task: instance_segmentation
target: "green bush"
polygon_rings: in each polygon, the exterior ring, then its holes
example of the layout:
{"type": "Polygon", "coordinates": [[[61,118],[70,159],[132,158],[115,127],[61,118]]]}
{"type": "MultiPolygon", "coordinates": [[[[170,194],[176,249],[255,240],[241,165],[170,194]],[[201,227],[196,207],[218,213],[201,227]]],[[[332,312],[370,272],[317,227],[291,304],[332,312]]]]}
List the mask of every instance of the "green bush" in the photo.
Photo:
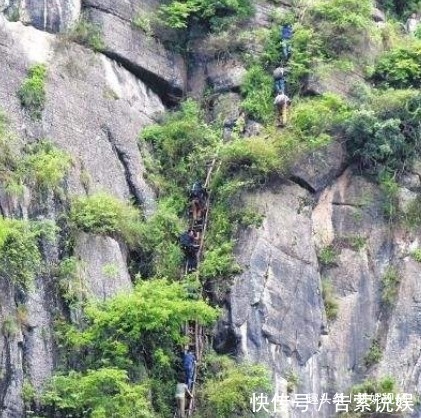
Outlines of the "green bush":
{"type": "Polygon", "coordinates": [[[411,252],[411,254],[412,258],[416,261],[420,263],[421,263],[421,249],[419,248],[418,248],[411,252]]]}
{"type": "Polygon", "coordinates": [[[316,31],[323,41],[324,49],[329,56],[336,56],[348,51],[354,51],[367,35],[367,29],[371,23],[371,14],[373,5],[371,0],[321,0],[316,2],[310,11],[315,25],[316,31]]]}
{"type": "Polygon", "coordinates": [[[316,137],[333,130],[339,127],[343,122],[347,120],[350,114],[349,108],[343,99],[337,95],[330,93],[326,93],[321,96],[316,98],[307,98],[297,101],[292,108],[290,116],[290,122],[295,130],[306,135],[316,137]]]}
{"type": "Polygon", "coordinates": [[[159,349],[171,360],[168,367],[173,364],[174,356],[174,351],[178,345],[186,344],[186,338],[183,332],[183,325],[190,320],[196,320],[203,325],[212,323],[217,318],[217,311],[202,301],[191,300],[186,293],[182,284],[178,282],[171,283],[165,278],[139,282],[136,286],[133,293],[119,295],[102,304],[92,303],[86,307],[86,327],[82,332],[70,327],[65,334],[65,341],[71,350],[87,349],[91,355],[85,359],[85,367],[99,367],[111,365],[130,370],[139,362],[139,348],[147,356],[145,360],[148,368],[155,368],[155,363],[149,356],[159,349]]]}
{"type": "Polygon", "coordinates": [[[390,50],[383,55],[376,64],[372,78],[375,82],[382,86],[401,89],[408,88],[421,88],[421,41],[410,43],[405,46],[390,50]]]}
{"type": "Polygon", "coordinates": [[[248,69],[241,87],[242,93],[245,97],[241,105],[242,109],[246,111],[252,118],[266,124],[274,121],[275,115],[275,107],[273,103],[274,99],[273,90],[273,80],[267,71],[259,65],[254,65],[248,69]]]}
{"type": "Polygon", "coordinates": [[[261,365],[244,363],[242,364],[236,364],[233,360],[226,356],[211,356],[206,360],[207,370],[207,378],[204,384],[201,399],[204,404],[201,413],[204,418],[212,417],[225,418],[231,417],[235,415],[245,416],[250,410],[250,397],[252,393],[269,393],[272,389],[270,376],[267,370],[261,365]]]}
{"type": "Polygon", "coordinates": [[[41,268],[42,256],[39,246],[39,242],[41,238],[51,241],[54,239],[56,231],[55,225],[47,221],[41,222],[19,220],[0,217],[0,276],[20,285],[24,288],[28,288],[39,272],[41,268]]]}
{"type": "Polygon", "coordinates": [[[27,109],[32,118],[37,119],[41,118],[41,113],[44,108],[46,96],[45,87],[45,81],[47,73],[47,67],[43,64],[36,64],[29,68],[27,77],[22,83],[18,93],[21,103],[21,105],[27,109]]]}
{"type": "Polygon", "coordinates": [[[43,189],[57,189],[70,169],[71,163],[71,158],[68,154],[54,146],[51,142],[46,141],[42,141],[29,146],[25,150],[25,154],[19,163],[16,172],[19,179],[26,184],[34,184],[43,189]]]}
{"type": "Polygon", "coordinates": [[[331,281],[327,279],[322,279],[322,295],[324,303],[326,314],[327,319],[331,321],[335,320],[337,318],[339,306],[334,294],[333,287],[331,281]]]}
{"type": "Polygon", "coordinates": [[[384,303],[386,307],[392,307],[398,295],[398,291],[399,287],[400,279],[398,271],[394,267],[389,267],[386,271],[381,280],[382,285],[381,294],[381,299],[383,303],[384,303]]]}
{"type": "Polygon", "coordinates": [[[382,111],[364,110],[357,111],[343,124],[347,140],[346,144],[348,152],[351,158],[357,160],[363,168],[396,172],[401,171],[404,167],[412,162],[413,158],[421,154],[421,133],[418,128],[419,118],[421,114],[421,95],[413,96],[403,94],[399,96],[402,100],[400,107],[393,110],[396,105],[396,97],[392,107],[383,107],[382,111]]]}
{"type": "Polygon", "coordinates": [[[419,0],[379,0],[378,3],[381,8],[386,10],[400,17],[405,16],[403,17],[408,17],[412,12],[416,12],[420,9],[421,3],[419,0]]]}
{"type": "Polygon", "coordinates": [[[98,25],[88,21],[86,18],[81,18],[69,31],[65,36],[69,40],[78,43],[91,49],[95,51],[101,51],[105,49],[105,44],[102,35],[101,29],[98,25]]]}
{"type": "Polygon", "coordinates": [[[337,251],[334,247],[333,245],[329,245],[320,249],[318,256],[319,261],[322,265],[327,266],[331,266],[335,264],[336,264],[337,259],[338,255],[337,251]]]}
{"type": "Polygon", "coordinates": [[[366,367],[370,367],[380,362],[381,359],[383,354],[380,346],[378,341],[374,338],[371,345],[369,350],[364,358],[364,362],[366,366],[366,367]]]}
{"type": "Polygon", "coordinates": [[[73,200],[70,213],[70,221],[75,227],[84,231],[99,234],[116,234],[122,237],[129,245],[134,246],[139,245],[141,222],[140,212],[134,207],[110,195],[103,193],[98,193],[91,196],[85,197],[80,197],[73,200]]]}
{"type": "Polygon", "coordinates": [[[417,198],[410,202],[404,213],[404,217],[406,225],[410,228],[416,228],[421,227],[421,213],[420,209],[421,205],[421,197],[417,197],[417,198]]]}
{"type": "Polygon", "coordinates": [[[110,417],[129,418],[135,416],[141,418],[153,418],[157,416],[153,411],[149,393],[150,389],[148,381],[136,384],[131,384],[126,371],[109,367],[105,367],[97,370],[89,370],[85,373],[72,371],[66,376],[55,376],[47,386],[41,400],[45,413],[40,416],[52,416],[48,414],[49,408],[64,415],[59,416],[88,416],[98,418],[106,418],[110,417]]]}
{"type": "Polygon", "coordinates": [[[221,16],[235,16],[240,19],[251,15],[253,9],[250,0],[171,0],[169,4],[162,5],[160,8],[160,13],[163,20],[169,27],[179,29],[185,29],[192,20],[194,18],[204,21],[208,21],[211,25],[221,27],[221,16]]]}
{"type": "Polygon", "coordinates": [[[160,173],[161,188],[163,192],[175,192],[179,194],[188,185],[197,179],[202,179],[206,175],[205,170],[206,165],[214,156],[220,139],[216,132],[204,121],[204,114],[196,102],[190,99],[183,102],[179,111],[167,114],[161,124],[147,127],[142,131],[141,140],[152,145],[155,158],[155,166],[154,170],[160,173]]]}

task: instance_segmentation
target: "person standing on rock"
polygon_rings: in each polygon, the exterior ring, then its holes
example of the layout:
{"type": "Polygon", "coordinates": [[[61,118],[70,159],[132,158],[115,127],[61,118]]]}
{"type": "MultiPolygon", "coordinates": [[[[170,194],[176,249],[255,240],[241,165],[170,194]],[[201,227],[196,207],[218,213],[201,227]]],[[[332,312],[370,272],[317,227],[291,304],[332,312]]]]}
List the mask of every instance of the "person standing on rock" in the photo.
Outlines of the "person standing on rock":
{"type": "Polygon", "coordinates": [[[196,361],[196,359],[194,354],[188,347],[187,349],[183,355],[183,366],[185,373],[185,382],[187,385],[189,390],[192,390],[196,361]]]}

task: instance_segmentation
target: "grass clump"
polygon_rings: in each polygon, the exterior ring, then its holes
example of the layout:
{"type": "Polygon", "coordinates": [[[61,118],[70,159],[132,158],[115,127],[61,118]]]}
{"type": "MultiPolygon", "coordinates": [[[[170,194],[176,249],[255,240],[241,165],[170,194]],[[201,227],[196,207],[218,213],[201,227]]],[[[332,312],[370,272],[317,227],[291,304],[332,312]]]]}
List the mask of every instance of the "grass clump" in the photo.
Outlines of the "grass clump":
{"type": "Polygon", "coordinates": [[[325,247],[324,247],[319,251],[318,258],[320,263],[325,266],[332,266],[336,264],[337,259],[338,255],[337,251],[333,245],[329,245],[325,247]]]}
{"type": "Polygon", "coordinates": [[[335,320],[337,318],[339,306],[337,300],[335,297],[333,287],[331,281],[327,279],[322,279],[322,296],[324,303],[326,314],[327,319],[331,321],[335,320]]]}
{"type": "Polygon", "coordinates": [[[70,214],[70,220],[74,227],[90,233],[110,235],[114,234],[121,237],[131,246],[137,246],[140,235],[141,214],[136,208],[112,196],[105,193],[97,193],[87,197],[80,197],[75,199],[72,203],[70,214]]]}
{"type": "Polygon", "coordinates": [[[419,248],[416,249],[411,252],[411,254],[412,258],[416,261],[420,263],[421,263],[421,249],[419,248]]]}
{"type": "Polygon", "coordinates": [[[381,280],[382,286],[381,297],[382,301],[387,307],[391,307],[394,303],[398,294],[398,288],[400,283],[400,279],[398,271],[394,267],[389,267],[386,271],[381,280]]]}
{"type": "Polygon", "coordinates": [[[98,25],[88,21],[86,18],[82,17],[69,31],[65,36],[67,40],[72,41],[78,43],[95,51],[99,52],[105,49],[105,45],[102,34],[101,29],[98,25]]]}
{"type": "Polygon", "coordinates": [[[62,151],[49,141],[41,141],[37,143],[26,147],[24,155],[18,165],[16,172],[17,177],[22,184],[35,185],[44,191],[49,189],[57,190],[70,169],[71,163],[71,158],[66,152],[62,151]]]}
{"type": "Polygon", "coordinates": [[[366,367],[370,367],[378,363],[379,363],[382,358],[383,354],[379,343],[377,339],[374,339],[371,345],[369,350],[364,358],[364,362],[366,366],[366,367]]]}
{"type": "Polygon", "coordinates": [[[22,106],[27,109],[30,115],[34,119],[40,119],[42,111],[44,108],[46,98],[45,85],[45,81],[47,73],[47,68],[45,64],[38,64],[31,66],[28,70],[28,74],[26,78],[23,82],[18,92],[18,95],[22,106]]]}
{"type": "Polygon", "coordinates": [[[421,197],[418,197],[409,203],[405,211],[404,215],[404,219],[406,224],[409,228],[414,229],[420,227],[421,227],[421,197]]]}

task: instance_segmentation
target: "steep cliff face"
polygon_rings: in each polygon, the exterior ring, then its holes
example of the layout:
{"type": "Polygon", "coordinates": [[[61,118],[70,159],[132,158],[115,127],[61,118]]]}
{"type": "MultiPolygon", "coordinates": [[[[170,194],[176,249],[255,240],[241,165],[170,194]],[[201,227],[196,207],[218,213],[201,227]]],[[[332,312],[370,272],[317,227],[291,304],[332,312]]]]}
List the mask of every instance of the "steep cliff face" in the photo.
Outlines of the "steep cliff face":
{"type": "MultiPolygon", "coordinates": [[[[346,162],[344,144],[338,141],[296,162],[288,179],[274,181],[260,191],[242,196],[244,201],[265,217],[260,227],[249,227],[238,236],[236,254],[243,271],[235,280],[225,299],[223,316],[216,329],[215,347],[218,352],[235,353],[238,357],[265,363],[272,369],[277,393],[288,393],[294,379],[297,393],[323,393],[348,392],[351,386],[367,377],[394,376],[402,392],[412,393],[421,391],[420,264],[409,255],[419,244],[421,230],[392,228],[383,215],[384,194],[377,185],[346,162]],[[393,308],[386,307],[382,298],[385,277],[393,266],[399,276],[393,308]],[[326,312],[322,286],[328,280],[337,305],[337,316],[333,321],[326,312]],[[377,364],[367,364],[366,357],[375,342],[384,354],[377,364]]],[[[27,144],[46,137],[72,157],[72,167],[65,186],[66,197],[105,191],[121,199],[134,199],[148,217],[155,209],[155,195],[145,178],[145,167],[136,141],[141,128],[153,123],[187,91],[200,99],[208,88],[212,91],[212,118],[222,120],[228,133],[239,116],[240,88],[245,69],[238,56],[212,49],[211,40],[204,40],[198,28],[192,28],[189,54],[184,58],[156,38],[133,26],[133,18],[140,12],[157,10],[158,1],[134,1],[58,0],[30,1],[0,0],[0,107],[5,111],[13,131],[27,144]],[[35,63],[47,63],[46,98],[42,118],[35,121],[21,106],[17,93],[30,65],[35,63]],[[100,54],[73,42],[61,34],[74,25],[82,13],[87,20],[101,27],[104,45],[100,54]]],[[[0,286],[2,333],[0,340],[0,404],[4,418],[25,416],[22,389],[26,380],[38,391],[52,374],[57,363],[53,334],[53,321],[67,310],[57,292],[57,281],[53,272],[48,270],[38,277],[27,293],[7,280],[2,280],[0,286]]],[[[128,265],[128,249],[119,239],[80,232],[74,238],[74,256],[81,260],[84,292],[101,301],[133,286],[128,265]],[[106,265],[113,265],[114,274],[106,274],[106,265]]],[[[0,183],[0,210],[2,215],[28,219],[49,219],[59,221],[66,199],[51,195],[40,199],[33,190],[26,189],[23,198],[11,198],[0,183]]],[[[361,73],[350,74],[338,73],[328,80],[310,79],[307,88],[311,95],[332,90],[346,96],[351,80],[361,80],[361,73]]],[[[418,163],[400,184],[400,205],[408,205],[421,191],[421,167],[418,163]]],[[[269,27],[270,16],[280,6],[259,1],[249,27],[269,27]]],[[[43,244],[43,258],[52,266],[62,257],[63,243],[43,244]]],[[[305,414],[314,417],[334,417],[332,406],[305,414]]],[[[261,126],[250,121],[245,128],[246,135],[258,132],[261,126]]],[[[258,54],[260,45],[254,40],[246,42],[248,50],[258,54]]],[[[287,408],[280,416],[299,417],[302,412],[287,408]]],[[[281,11],[291,6],[286,0],[280,7],[281,11]]]]}

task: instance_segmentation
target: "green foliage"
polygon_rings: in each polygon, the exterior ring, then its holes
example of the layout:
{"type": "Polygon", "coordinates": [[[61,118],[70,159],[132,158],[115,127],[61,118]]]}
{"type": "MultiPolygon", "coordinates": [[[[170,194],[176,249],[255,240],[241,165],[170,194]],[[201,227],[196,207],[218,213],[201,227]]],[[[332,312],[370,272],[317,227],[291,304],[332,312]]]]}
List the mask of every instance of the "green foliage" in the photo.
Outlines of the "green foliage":
{"type": "Polygon", "coordinates": [[[404,16],[406,17],[410,15],[410,13],[418,11],[420,9],[421,3],[419,0],[379,0],[378,3],[380,8],[384,9],[400,17],[404,16]]]}
{"type": "Polygon", "coordinates": [[[66,38],[71,41],[78,43],[91,49],[95,51],[101,51],[105,49],[105,44],[103,40],[101,28],[97,25],[91,22],[84,18],[81,18],[70,30],[66,35],[66,38]]]}
{"type": "Polygon", "coordinates": [[[20,285],[21,287],[26,288],[30,285],[36,276],[40,271],[42,258],[39,246],[39,240],[42,238],[51,241],[54,239],[56,231],[55,225],[48,221],[40,222],[19,220],[0,217],[0,276],[20,285]]]}
{"type": "Polygon", "coordinates": [[[319,261],[322,265],[327,266],[331,266],[335,264],[338,256],[337,251],[334,247],[333,245],[329,245],[320,249],[318,256],[319,261]]]}
{"type": "Polygon", "coordinates": [[[372,78],[375,82],[382,86],[387,87],[400,88],[400,89],[412,87],[413,88],[421,88],[421,41],[408,43],[404,46],[387,51],[379,60],[376,64],[372,78]]]}
{"type": "Polygon", "coordinates": [[[154,35],[153,22],[156,18],[156,16],[150,13],[142,12],[138,13],[135,17],[133,21],[133,26],[143,31],[146,35],[150,37],[154,35]]]}
{"type": "Polygon", "coordinates": [[[342,98],[332,93],[326,93],[321,96],[316,98],[307,98],[297,101],[293,106],[290,117],[290,122],[294,127],[295,130],[309,136],[317,137],[327,132],[336,130],[343,122],[347,120],[350,115],[350,109],[342,98]]]}
{"type": "Polygon", "coordinates": [[[273,79],[261,66],[256,64],[249,68],[244,78],[241,88],[242,93],[245,97],[241,105],[244,110],[254,119],[266,124],[272,122],[275,116],[275,107],[273,103],[273,79]]]}
{"type": "Polygon", "coordinates": [[[354,250],[356,251],[360,251],[361,250],[366,246],[367,240],[365,237],[358,234],[354,234],[356,235],[350,235],[345,238],[346,243],[354,250]]]}
{"type": "Polygon", "coordinates": [[[29,67],[27,77],[23,82],[18,92],[18,95],[22,106],[26,108],[33,119],[40,119],[42,111],[44,107],[46,97],[45,86],[45,81],[47,73],[47,68],[45,64],[37,64],[29,67]]]}
{"type": "Polygon", "coordinates": [[[292,370],[291,370],[286,374],[287,386],[287,393],[291,393],[298,387],[299,381],[299,377],[297,373],[292,370]]]}
{"type": "Polygon", "coordinates": [[[240,20],[251,15],[253,9],[250,0],[171,0],[169,4],[161,5],[160,12],[163,20],[169,27],[177,29],[186,29],[193,18],[210,22],[211,26],[220,28],[224,21],[219,16],[234,16],[240,20]]]}
{"type": "Polygon", "coordinates": [[[364,358],[364,362],[366,366],[366,367],[370,367],[380,362],[381,359],[383,354],[379,343],[378,340],[374,339],[371,345],[369,350],[364,358]]]}
{"type": "Polygon", "coordinates": [[[404,214],[404,217],[406,225],[410,228],[417,228],[421,226],[421,210],[420,212],[421,204],[421,197],[417,197],[417,198],[410,202],[407,207],[404,214]]]}
{"type": "Polygon", "coordinates": [[[336,296],[335,298],[333,287],[331,281],[327,279],[322,279],[322,295],[324,303],[326,314],[327,319],[331,321],[335,320],[337,317],[339,307],[336,296]]]}
{"type": "Polygon", "coordinates": [[[75,227],[84,231],[99,234],[116,234],[122,237],[130,246],[137,246],[139,243],[141,223],[140,213],[136,208],[110,195],[103,193],[99,193],[86,197],[77,197],[72,203],[70,214],[70,220],[75,227]]]}
{"type": "Polygon", "coordinates": [[[16,178],[17,182],[39,187],[42,190],[49,190],[47,189],[57,190],[70,169],[71,163],[71,156],[55,147],[51,142],[46,141],[42,141],[35,144],[27,146],[25,150],[25,154],[20,161],[16,170],[16,178]]]}
{"type": "Polygon", "coordinates": [[[182,252],[178,244],[178,238],[183,229],[184,225],[179,216],[185,204],[185,199],[178,199],[176,196],[161,199],[154,214],[145,221],[140,229],[141,239],[141,246],[145,254],[149,254],[152,271],[148,271],[146,275],[155,275],[161,277],[178,277],[183,258],[182,252]]]}
{"type": "MultiPolygon", "coordinates": [[[[351,395],[351,399],[353,399],[355,395],[360,393],[363,394],[373,395],[383,393],[390,393],[394,394],[393,398],[396,399],[397,385],[395,380],[393,377],[387,376],[377,380],[371,379],[366,380],[360,384],[353,386],[350,391],[351,395]]],[[[343,414],[344,417],[354,418],[371,417],[376,410],[376,403],[377,402],[373,401],[368,409],[364,412],[353,412],[350,414],[343,414]]],[[[349,411],[356,411],[356,403],[354,400],[349,406],[349,411]]],[[[390,408],[396,411],[397,408],[395,402],[390,404],[390,408]]]]}
{"type": "Polygon", "coordinates": [[[366,32],[371,22],[371,14],[373,5],[371,0],[321,0],[316,2],[310,12],[314,22],[316,31],[323,41],[324,50],[328,55],[333,56],[349,51],[353,51],[358,44],[365,38],[366,32]]]}
{"type": "MultiPolygon", "coordinates": [[[[217,314],[215,310],[202,301],[196,301],[188,298],[181,283],[176,282],[172,283],[164,279],[157,279],[152,281],[139,282],[136,286],[133,293],[119,295],[102,304],[89,304],[86,309],[86,327],[82,332],[70,327],[66,334],[66,341],[75,348],[84,348],[92,354],[86,359],[87,367],[95,367],[115,365],[122,368],[130,368],[138,362],[138,353],[153,353],[160,348],[164,354],[173,360],[173,353],[177,345],[182,345],[186,342],[182,331],[182,327],[186,321],[195,320],[202,324],[211,324],[216,318],[217,314]]],[[[154,363],[148,363],[149,368],[154,363]]]]}
{"type": "Polygon", "coordinates": [[[221,151],[221,172],[224,177],[230,177],[242,175],[247,179],[252,178],[257,179],[266,177],[270,174],[281,170],[282,166],[275,140],[261,137],[254,137],[252,138],[239,138],[227,143],[221,151]]]}
{"type": "Polygon", "coordinates": [[[416,248],[418,249],[413,250],[411,253],[412,258],[416,261],[420,263],[421,263],[421,248],[416,248]]]}
{"type": "MultiPolygon", "coordinates": [[[[174,191],[174,184],[186,186],[196,179],[204,177],[206,164],[215,153],[219,141],[218,134],[205,122],[203,112],[193,100],[186,100],[181,106],[180,111],[167,114],[161,124],[147,127],[142,131],[141,139],[152,146],[158,167],[154,171],[160,171],[160,187],[164,192],[174,191]]],[[[175,190],[180,194],[180,186],[175,190]]]]}
{"type": "Polygon", "coordinates": [[[402,100],[398,109],[394,108],[396,100],[390,108],[384,108],[379,111],[363,109],[355,112],[344,124],[347,140],[346,144],[348,152],[351,158],[357,160],[363,168],[374,169],[380,169],[395,172],[402,170],[404,166],[411,162],[421,151],[421,133],[418,128],[421,111],[421,95],[411,96],[405,94],[394,97],[402,100]]]}
{"type": "Polygon", "coordinates": [[[203,387],[203,391],[201,394],[201,399],[204,404],[204,410],[202,414],[204,418],[212,417],[225,418],[232,417],[234,413],[243,416],[250,410],[250,396],[253,392],[260,393],[270,393],[271,389],[271,380],[268,372],[262,365],[242,363],[244,364],[236,364],[233,360],[226,356],[214,356],[207,359],[208,375],[203,387]]]}
{"type": "Polygon", "coordinates": [[[70,306],[76,305],[81,302],[84,291],[84,284],[81,272],[81,262],[75,257],[66,257],[59,263],[57,271],[58,282],[61,295],[70,306]]]}
{"type": "Polygon", "coordinates": [[[55,376],[49,384],[41,399],[45,412],[45,416],[52,416],[48,414],[49,408],[60,412],[62,416],[88,416],[94,418],[107,418],[111,417],[128,418],[135,416],[141,418],[151,418],[156,417],[153,411],[149,394],[150,387],[147,381],[139,384],[131,384],[126,371],[110,367],[105,367],[97,370],[89,370],[84,373],[72,371],[66,376],[55,376]]]}
{"type": "Polygon", "coordinates": [[[386,218],[390,220],[396,220],[399,214],[399,185],[396,180],[395,175],[387,171],[382,171],[378,176],[380,188],[382,190],[384,197],[382,205],[383,205],[383,211],[386,218]]]}
{"type": "Polygon", "coordinates": [[[383,303],[384,303],[386,307],[392,307],[395,301],[398,294],[399,285],[400,283],[400,279],[398,271],[394,267],[389,267],[384,274],[381,280],[382,287],[381,294],[381,299],[383,303]]]}

